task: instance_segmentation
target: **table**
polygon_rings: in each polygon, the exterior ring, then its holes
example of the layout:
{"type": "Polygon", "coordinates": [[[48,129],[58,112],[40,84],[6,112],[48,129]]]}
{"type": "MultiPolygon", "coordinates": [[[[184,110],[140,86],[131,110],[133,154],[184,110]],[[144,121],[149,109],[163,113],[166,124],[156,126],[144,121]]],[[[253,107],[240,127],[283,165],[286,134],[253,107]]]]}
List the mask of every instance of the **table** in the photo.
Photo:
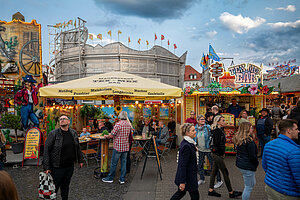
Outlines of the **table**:
{"type": "Polygon", "coordinates": [[[151,139],[151,137],[147,137],[143,138],[142,136],[134,136],[133,139],[136,143],[138,147],[139,146],[141,147],[143,152],[146,154],[147,152],[146,153],[146,148],[145,148],[147,144],[148,144],[151,139]]]}

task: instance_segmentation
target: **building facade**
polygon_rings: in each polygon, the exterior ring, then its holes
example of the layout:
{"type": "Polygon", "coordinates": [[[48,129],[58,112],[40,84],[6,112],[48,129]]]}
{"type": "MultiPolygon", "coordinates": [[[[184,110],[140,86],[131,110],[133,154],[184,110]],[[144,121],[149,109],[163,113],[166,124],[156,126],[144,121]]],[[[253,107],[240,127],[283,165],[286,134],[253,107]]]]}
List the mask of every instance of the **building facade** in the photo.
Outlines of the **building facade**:
{"type": "Polygon", "coordinates": [[[184,87],[182,88],[189,87],[197,87],[197,86],[201,87],[202,85],[202,74],[200,73],[191,66],[190,65],[186,65],[185,68],[184,83],[184,87]]]}

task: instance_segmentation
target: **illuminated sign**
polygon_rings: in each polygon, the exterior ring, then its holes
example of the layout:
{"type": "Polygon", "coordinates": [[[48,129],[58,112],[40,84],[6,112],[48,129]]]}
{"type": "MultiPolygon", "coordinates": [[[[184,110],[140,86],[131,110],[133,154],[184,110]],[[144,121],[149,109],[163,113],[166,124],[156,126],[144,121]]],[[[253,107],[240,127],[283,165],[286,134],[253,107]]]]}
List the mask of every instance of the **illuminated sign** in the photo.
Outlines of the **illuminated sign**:
{"type": "Polygon", "coordinates": [[[211,65],[210,64],[210,69],[211,77],[215,78],[215,81],[218,82],[218,77],[222,76],[224,72],[223,64],[218,62],[215,63],[211,65]]]}
{"type": "Polygon", "coordinates": [[[262,68],[250,63],[246,64],[241,64],[232,66],[228,68],[228,70],[230,73],[230,74],[235,76],[235,83],[238,84],[255,84],[257,83],[262,71],[261,69],[262,68]]]}

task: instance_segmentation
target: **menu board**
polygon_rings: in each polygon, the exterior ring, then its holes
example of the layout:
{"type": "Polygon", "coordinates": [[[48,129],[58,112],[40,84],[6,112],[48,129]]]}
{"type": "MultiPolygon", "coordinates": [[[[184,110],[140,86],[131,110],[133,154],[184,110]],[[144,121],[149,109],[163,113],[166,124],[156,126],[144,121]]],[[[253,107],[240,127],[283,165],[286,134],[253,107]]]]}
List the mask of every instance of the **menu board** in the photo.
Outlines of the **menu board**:
{"type": "Polygon", "coordinates": [[[226,126],[234,126],[235,118],[233,114],[227,113],[222,113],[223,118],[224,117],[226,124],[226,126]]]}
{"type": "Polygon", "coordinates": [[[256,96],[255,99],[255,106],[257,109],[257,111],[263,110],[261,109],[264,107],[263,100],[263,96],[256,96]]]}
{"type": "Polygon", "coordinates": [[[25,139],[24,155],[23,153],[23,159],[38,159],[39,153],[39,148],[41,132],[40,131],[38,128],[31,128],[31,130],[30,128],[26,134],[25,139]]]}
{"type": "Polygon", "coordinates": [[[194,97],[186,97],[185,101],[186,107],[185,105],[186,111],[185,119],[189,118],[190,117],[190,113],[191,111],[195,111],[195,107],[194,105],[195,101],[194,97]]]}
{"type": "Polygon", "coordinates": [[[256,121],[255,117],[248,117],[248,119],[252,126],[255,126],[256,121]]]}

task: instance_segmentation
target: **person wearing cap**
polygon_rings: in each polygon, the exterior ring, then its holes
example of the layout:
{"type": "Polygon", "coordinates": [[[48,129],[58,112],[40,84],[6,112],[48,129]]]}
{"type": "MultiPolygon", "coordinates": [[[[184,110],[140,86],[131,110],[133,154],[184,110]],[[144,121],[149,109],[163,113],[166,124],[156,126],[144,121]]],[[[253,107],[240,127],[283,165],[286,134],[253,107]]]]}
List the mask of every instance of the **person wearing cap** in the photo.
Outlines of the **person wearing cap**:
{"type": "Polygon", "coordinates": [[[263,108],[260,112],[261,114],[258,119],[256,123],[257,136],[259,140],[259,143],[261,147],[261,155],[258,157],[260,157],[263,155],[264,145],[270,141],[270,137],[273,127],[273,122],[271,118],[269,116],[269,111],[267,108],[263,108]]]}
{"type": "Polygon", "coordinates": [[[24,129],[27,129],[28,125],[28,119],[30,119],[33,123],[35,127],[39,127],[39,121],[37,117],[33,111],[33,106],[38,104],[38,98],[37,96],[38,90],[40,86],[36,87],[35,88],[34,83],[38,83],[33,79],[32,75],[27,75],[24,77],[22,77],[24,85],[24,86],[21,90],[16,93],[14,100],[16,104],[21,105],[22,105],[21,110],[21,118],[22,124],[24,129]]]}
{"type": "Polygon", "coordinates": [[[238,118],[240,113],[241,113],[242,109],[237,103],[237,101],[234,97],[232,100],[232,104],[228,107],[227,112],[228,113],[234,114],[235,118],[238,118]]]}

